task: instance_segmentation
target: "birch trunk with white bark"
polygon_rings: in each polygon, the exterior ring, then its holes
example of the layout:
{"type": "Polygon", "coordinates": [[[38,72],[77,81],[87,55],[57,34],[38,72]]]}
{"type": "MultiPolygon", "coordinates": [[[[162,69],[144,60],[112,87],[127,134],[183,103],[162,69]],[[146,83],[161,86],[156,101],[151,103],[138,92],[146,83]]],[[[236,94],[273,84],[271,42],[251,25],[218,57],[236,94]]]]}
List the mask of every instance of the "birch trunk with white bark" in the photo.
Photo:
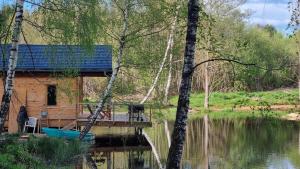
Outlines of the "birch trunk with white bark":
{"type": "Polygon", "coordinates": [[[98,116],[101,115],[102,111],[107,100],[110,96],[112,89],[114,83],[117,77],[119,70],[120,70],[121,62],[123,55],[124,47],[125,49],[126,34],[128,27],[128,11],[129,6],[127,0],[126,6],[126,7],[124,11],[124,15],[122,32],[120,37],[119,44],[118,54],[117,61],[115,68],[114,67],[113,72],[108,84],[105,89],[103,94],[98,104],[97,103],[97,108],[94,113],[90,119],[90,121],[86,124],[84,128],[81,132],[79,138],[81,141],[87,133],[88,133],[95,122],[98,116]]]}
{"type": "Polygon", "coordinates": [[[157,162],[159,169],[164,169],[164,168],[160,160],[160,158],[157,150],[153,142],[146,132],[144,131],[142,131],[143,136],[144,136],[150,145],[152,149],[152,152],[157,162]]]}
{"type": "MultiPolygon", "coordinates": [[[[150,96],[158,82],[159,78],[164,66],[167,59],[168,54],[172,52],[169,52],[172,50],[174,38],[174,34],[175,32],[177,19],[178,11],[180,7],[178,5],[177,9],[176,14],[172,23],[169,36],[168,37],[167,46],[165,51],[163,60],[161,64],[154,80],[146,95],[140,103],[143,104],[150,96]]],[[[171,62],[170,63],[171,65],[171,62]]]]}
{"type": "Polygon", "coordinates": [[[297,50],[298,56],[298,92],[299,90],[298,96],[298,100],[300,103],[300,34],[297,34],[295,35],[296,37],[297,50]]]}
{"type": "MultiPolygon", "coordinates": [[[[165,105],[169,104],[169,93],[172,77],[172,71],[173,65],[172,67],[173,63],[172,64],[173,60],[173,55],[172,51],[171,51],[169,57],[169,64],[168,77],[165,89],[163,104],[165,105]]],[[[171,45],[171,49],[173,48],[173,42],[171,45]]]]}
{"type": "MultiPolygon", "coordinates": [[[[209,79],[209,69],[208,71],[209,63],[207,62],[205,64],[204,75],[205,73],[204,77],[205,76],[204,88],[205,92],[204,103],[204,108],[207,109],[209,108],[209,82],[210,84],[209,79]]],[[[207,61],[209,59],[209,54],[207,50],[206,52],[206,57],[207,61]]]]}
{"type": "Polygon", "coordinates": [[[165,132],[167,139],[168,143],[168,147],[170,147],[171,143],[170,131],[168,125],[168,121],[166,120],[164,120],[164,124],[165,132]]]}
{"type": "Polygon", "coordinates": [[[15,73],[15,69],[17,64],[18,56],[18,48],[23,18],[23,12],[24,0],[17,0],[16,3],[16,11],[15,22],[13,30],[12,39],[12,44],[11,46],[7,73],[5,81],[4,92],[2,99],[0,110],[0,133],[2,133],[4,126],[5,120],[9,112],[11,97],[13,90],[14,81],[15,73]]]}
{"type": "Polygon", "coordinates": [[[183,150],[183,147],[186,135],[187,115],[189,107],[189,100],[191,88],[192,77],[194,69],[194,60],[196,39],[198,19],[199,17],[199,9],[200,9],[198,0],[189,0],[188,5],[188,18],[186,39],[186,43],[184,57],[184,63],[182,73],[182,77],[177,107],[176,118],[173,131],[171,143],[169,150],[167,161],[167,169],[179,169],[180,167],[183,150]]]}

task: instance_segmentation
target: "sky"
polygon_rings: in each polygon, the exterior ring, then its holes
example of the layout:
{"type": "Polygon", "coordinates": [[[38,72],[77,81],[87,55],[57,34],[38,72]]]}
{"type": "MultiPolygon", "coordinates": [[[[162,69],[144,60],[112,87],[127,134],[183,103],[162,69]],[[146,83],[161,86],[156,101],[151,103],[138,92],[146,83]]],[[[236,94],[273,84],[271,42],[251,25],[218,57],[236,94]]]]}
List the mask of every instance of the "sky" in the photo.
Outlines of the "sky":
{"type": "MultiPolygon", "coordinates": [[[[291,0],[247,0],[247,2],[239,8],[243,11],[250,10],[253,14],[247,19],[248,23],[253,24],[258,24],[263,25],[270,24],[274,26],[279,30],[284,33],[288,33],[292,32],[290,30],[286,30],[291,15],[288,8],[288,2],[291,0]]],[[[15,0],[0,0],[0,7],[5,3],[9,3],[11,4],[15,2],[15,0]]],[[[27,3],[26,7],[29,8],[32,6],[28,4],[27,3]]],[[[295,1],[297,0],[293,0],[291,1],[295,1]]]]}
{"type": "Polygon", "coordinates": [[[247,0],[247,2],[239,8],[243,11],[247,10],[251,10],[252,14],[247,20],[250,24],[258,24],[263,25],[270,24],[274,26],[279,30],[284,33],[288,33],[292,31],[285,29],[287,28],[290,18],[291,15],[288,8],[288,2],[291,0],[247,0]]]}

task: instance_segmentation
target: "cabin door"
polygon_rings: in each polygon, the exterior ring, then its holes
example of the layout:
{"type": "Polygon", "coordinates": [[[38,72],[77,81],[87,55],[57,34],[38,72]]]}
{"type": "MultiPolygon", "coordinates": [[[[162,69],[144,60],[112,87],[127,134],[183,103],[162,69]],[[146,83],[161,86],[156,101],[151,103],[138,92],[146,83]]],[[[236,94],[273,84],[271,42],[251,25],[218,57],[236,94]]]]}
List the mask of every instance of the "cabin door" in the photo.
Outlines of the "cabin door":
{"type": "Polygon", "coordinates": [[[17,117],[19,112],[20,106],[25,105],[26,103],[26,88],[18,87],[16,86],[13,92],[11,99],[10,108],[8,124],[8,132],[11,133],[16,133],[18,132],[18,128],[17,117]]]}

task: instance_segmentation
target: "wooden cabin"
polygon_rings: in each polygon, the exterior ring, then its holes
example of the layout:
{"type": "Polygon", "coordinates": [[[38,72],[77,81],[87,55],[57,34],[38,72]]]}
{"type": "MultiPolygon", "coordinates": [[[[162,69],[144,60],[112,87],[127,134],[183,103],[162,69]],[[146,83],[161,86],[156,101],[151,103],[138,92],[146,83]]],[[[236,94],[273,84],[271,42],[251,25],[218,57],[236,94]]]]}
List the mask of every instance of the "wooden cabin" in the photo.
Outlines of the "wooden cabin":
{"type": "MultiPolygon", "coordinates": [[[[17,122],[17,116],[21,105],[25,105],[29,116],[39,118],[41,117],[41,112],[47,112],[47,122],[50,127],[62,127],[74,121],[82,110],[81,104],[83,99],[83,81],[84,77],[101,77],[105,78],[112,73],[112,50],[111,46],[103,45],[97,45],[91,51],[86,51],[78,46],[72,45],[20,45],[19,47],[18,60],[15,77],[13,94],[10,106],[10,110],[6,125],[9,133],[14,133],[18,131],[17,122]]],[[[7,70],[7,67],[10,45],[1,45],[1,49],[0,54],[5,56],[6,59],[0,59],[0,68],[2,63],[7,70]]],[[[0,84],[0,94],[3,95],[3,83],[0,84]]]]}

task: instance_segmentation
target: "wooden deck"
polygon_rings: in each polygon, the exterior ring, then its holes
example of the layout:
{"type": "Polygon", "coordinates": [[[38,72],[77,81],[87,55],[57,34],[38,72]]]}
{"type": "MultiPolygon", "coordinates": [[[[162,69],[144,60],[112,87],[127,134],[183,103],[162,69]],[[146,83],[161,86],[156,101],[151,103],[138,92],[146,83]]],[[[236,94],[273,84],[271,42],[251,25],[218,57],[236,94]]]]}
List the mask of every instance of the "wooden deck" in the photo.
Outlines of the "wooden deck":
{"type": "MultiPolygon", "coordinates": [[[[144,115],[141,115],[139,120],[138,120],[135,118],[129,118],[129,117],[128,113],[121,113],[119,114],[113,114],[111,118],[111,119],[106,118],[102,119],[98,118],[95,123],[94,126],[111,127],[138,127],[142,128],[147,127],[152,127],[152,124],[151,119],[150,119],[144,115]]],[[[82,115],[77,118],[77,125],[80,126],[84,126],[88,121],[89,123],[88,114],[84,115],[82,115]]]]}

